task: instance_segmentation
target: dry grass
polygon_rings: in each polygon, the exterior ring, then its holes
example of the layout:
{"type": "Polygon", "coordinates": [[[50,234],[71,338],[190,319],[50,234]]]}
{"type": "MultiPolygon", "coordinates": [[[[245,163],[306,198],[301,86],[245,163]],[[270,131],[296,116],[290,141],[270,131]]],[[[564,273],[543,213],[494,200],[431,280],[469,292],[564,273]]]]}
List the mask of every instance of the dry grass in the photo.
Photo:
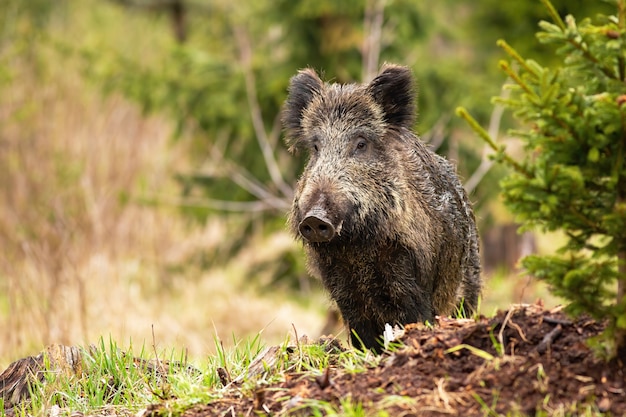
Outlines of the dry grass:
{"type": "Polygon", "coordinates": [[[320,326],[320,315],[285,299],[263,298],[244,290],[246,274],[254,274],[253,266],[241,259],[223,268],[206,272],[192,268],[172,269],[197,251],[215,251],[226,242],[227,226],[215,219],[202,227],[189,225],[174,207],[148,206],[137,203],[141,195],[176,196],[177,190],[171,179],[175,168],[186,165],[185,149],[170,142],[172,127],[165,119],[143,116],[136,107],[119,97],[102,98],[77,76],[65,69],[49,71],[46,82],[20,69],[22,80],[3,88],[0,115],[0,369],[18,357],[36,353],[49,343],[86,344],[108,335],[122,345],[132,339],[133,345],[152,344],[152,331],[159,348],[187,348],[192,356],[204,355],[213,350],[216,333],[226,341],[263,331],[268,341],[280,341],[290,332],[292,323],[303,333],[315,333],[320,326]]]}

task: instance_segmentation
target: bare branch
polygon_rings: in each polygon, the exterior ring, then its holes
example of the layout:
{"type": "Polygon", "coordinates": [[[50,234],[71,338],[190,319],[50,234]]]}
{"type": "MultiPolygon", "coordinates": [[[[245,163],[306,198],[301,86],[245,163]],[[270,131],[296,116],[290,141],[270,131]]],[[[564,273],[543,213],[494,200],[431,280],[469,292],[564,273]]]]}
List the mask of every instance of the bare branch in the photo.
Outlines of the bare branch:
{"type": "Polygon", "coordinates": [[[273,122],[271,132],[270,130],[269,138],[268,138],[271,146],[275,149],[278,145],[278,140],[279,142],[280,135],[282,128],[281,116],[280,111],[276,116],[273,122]]]}
{"type": "Polygon", "coordinates": [[[229,176],[235,183],[261,200],[266,202],[273,208],[281,210],[287,209],[290,205],[286,200],[276,196],[270,192],[250,174],[245,170],[240,167],[233,164],[230,164],[229,176]]]}
{"type": "MultiPolygon", "coordinates": [[[[256,179],[253,175],[240,165],[228,160],[224,155],[224,149],[226,145],[226,139],[229,135],[229,131],[223,131],[212,144],[208,153],[209,155],[200,171],[192,175],[198,178],[203,177],[211,178],[224,177],[228,178],[240,187],[263,202],[266,209],[273,209],[284,211],[290,207],[291,196],[287,196],[283,198],[272,193],[266,186],[256,179]]],[[[228,211],[238,211],[234,208],[241,206],[237,204],[229,205],[228,211]]],[[[221,201],[212,208],[220,209],[218,207],[224,206],[221,201]]],[[[241,211],[250,211],[248,208],[241,211]]]]}
{"type": "Polygon", "coordinates": [[[284,196],[292,196],[292,189],[284,180],[274,156],[265,128],[259,103],[256,88],[256,82],[252,68],[251,61],[252,53],[248,34],[242,26],[236,25],[234,29],[235,36],[238,44],[241,64],[244,70],[244,74],[246,86],[246,93],[251,117],[257,140],[262,152],[267,170],[274,184],[284,196]]]}
{"type": "Polygon", "coordinates": [[[255,213],[267,211],[276,208],[262,200],[252,201],[247,202],[220,200],[215,199],[199,198],[164,199],[156,197],[154,200],[160,203],[183,207],[204,208],[214,210],[232,212],[246,212],[255,213]]]}
{"type": "Polygon", "coordinates": [[[422,139],[432,151],[436,151],[442,144],[445,139],[445,128],[450,120],[451,114],[447,113],[442,115],[432,127],[429,131],[422,135],[422,139]]]}
{"type": "MultiPolygon", "coordinates": [[[[481,163],[471,176],[466,182],[464,187],[467,193],[471,194],[493,165],[494,161],[488,158],[492,151],[488,145],[484,145],[481,163]]],[[[501,120],[504,112],[504,105],[497,103],[494,108],[491,115],[488,131],[490,137],[497,139],[498,133],[499,133],[501,120]]],[[[510,95],[510,89],[506,89],[504,85],[499,96],[504,99],[508,98],[510,95]]]]}
{"type": "Polygon", "coordinates": [[[366,6],[364,17],[364,26],[365,34],[362,47],[362,82],[370,82],[377,74],[380,56],[382,32],[382,28],[384,19],[384,11],[386,0],[368,0],[366,6]]]}

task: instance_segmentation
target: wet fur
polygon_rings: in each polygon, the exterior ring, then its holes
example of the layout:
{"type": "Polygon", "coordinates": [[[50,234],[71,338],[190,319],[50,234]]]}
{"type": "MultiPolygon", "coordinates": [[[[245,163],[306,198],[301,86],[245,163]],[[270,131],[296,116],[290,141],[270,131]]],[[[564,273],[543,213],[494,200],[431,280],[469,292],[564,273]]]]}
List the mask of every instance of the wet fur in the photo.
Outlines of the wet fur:
{"type": "Polygon", "coordinates": [[[319,277],[339,308],[346,323],[357,335],[352,342],[376,350],[385,324],[404,324],[434,319],[435,315],[450,314],[463,297],[465,310],[470,313],[476,309],[481,286],[477,231],[471,206],[451,163],[426,148],[411,130],[415,115],[415,101],[412,75],[406,67],[389,65],[369,85],[353,84],[344,85],[323,83],[313,70],[305,69],[292,78],[282,118],[288,146],[294,152],[301,150],[309,151],[309,161],[298,183],[288,223],[295,236],[299,238],[298,227],[305,213],[313,206],[323,207],[339,228],[339,235],[327,243],[304,243],[310,271],[319,277]]]}

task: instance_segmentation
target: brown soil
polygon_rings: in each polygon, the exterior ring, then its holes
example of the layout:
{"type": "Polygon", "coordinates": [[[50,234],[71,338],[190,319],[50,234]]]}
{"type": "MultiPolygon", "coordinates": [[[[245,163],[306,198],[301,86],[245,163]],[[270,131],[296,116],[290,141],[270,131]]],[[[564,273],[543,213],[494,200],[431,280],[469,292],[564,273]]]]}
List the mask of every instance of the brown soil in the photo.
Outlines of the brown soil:
{"type": "MultiPolygon", "coordinates": [[[[590,348],[590,339],[604,331],[605,324],[585,317],[570,319],[559,309],[547,311],[539,305],[515,307],[494,317],[477,320],[440,319],[434,328],[418,325],[408,325],[401,340],[404,347],[383,354],[367,370],[356,373],[331,364],[321,375],[315,376],[310,373],[285,372],[281,383],[267,384],[262,376],[269,368],[274,374],[284,351],[279,347],[269,347],[248,368],[249,381],[231,380],[227,371],[218,368],[218,375],[225,386],[222,397],[208,404],[199,404],[184,412],[184,417],[284,415],[310,415],[310,402],[323,401],[342,414],[342,402],[348,400],[353,404],[361,404],[365,415],[373,415],[380,409],[392,416],[573,415],[597,415],[626,416],[626,367],[622,361],[605,362],[597,355],[602,348],[597,341],[595,351],[590,348]]],[[[74,347],[52,345],[41,354],[16,361],[0,374],[0,397],[11,416],[15,406],[29,398],[28,383],[33,378],[42,379],[45,355],[54,369],[72,375],[82,373],[81,349],[74,347]]],[[[147,371],[146,375],[167,375],[172,364],[136,359],[136,366],[147,371]]],[[[171,402],[166,401],[151,406],[139,415],[150,417],[171,414],[171,402]]],[[[329,363],[336,363],[343,348],[333,339],[323,339],[329,355],[329,363]]]]}
{"type": "MultiPolygon", "coordinates": [[[[198,417],[214,415],[231,416],[280,415],[290,410],[303,410],[296,415],[307,415],[306,401],[320,400],[332,403],[340,411],[340,400],[348,398],[363,405],[364,410],[385,410],[392,416],[436,416],[449,415],[472,416],[504,414],[515,412],[522,415],[578,414],[587,411],[615,416],[626,416],[626,393],[625,366],[619,361],[607,363],[597,357],[585,341],[601,332],[606,325],[587,318],[570,319],[559,310],[547,311],[540,306],[521,306],[478,321],[441,319],[433,330],[422,326],[408,326],[402,340],[406,347],[394,353],[385,353],[379,365],[360,373],[351,373],[331,365],[323,376],[314,377],[309,374],[286,373],[284,382],[252,390],[232,389],[226,397],[209,404],[198,405],[184,413],[185,417],[198,417]],[[495,346],[503,346],[500,353],[495,346]]],[[[144,415],[162,414],[162,406],[154,405],[144,415]]]]}

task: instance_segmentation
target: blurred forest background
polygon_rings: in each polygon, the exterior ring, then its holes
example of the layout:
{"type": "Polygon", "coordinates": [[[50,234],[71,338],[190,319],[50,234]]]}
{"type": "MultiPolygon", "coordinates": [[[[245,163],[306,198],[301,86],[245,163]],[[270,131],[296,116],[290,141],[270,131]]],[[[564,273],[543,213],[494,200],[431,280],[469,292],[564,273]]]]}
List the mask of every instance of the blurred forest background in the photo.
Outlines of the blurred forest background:
{"type": "MultiPolygon", "coordinates": [[[[285,216],[304,156],[290,157],[282,143],[278,116],[290,77],[300,68],[311,67],[323,72],[326,80],[341,82],[369,81],[384,61],[411,66],[419,84],[419,117],[415,128],[431,147],[456,162],[475,206],[484,243],[486,287],[481,311],[486,314],[514,303],[549,298],[547,290],[513,268],[521,252],[550,250],[557,236],[516,235],[513,220],[502,208],[498,196],[499,170],[489,164],[484,147],[453,112],[461,104],[514,149],[515,141],[504,134],[512,119],[489,103],[506,81],[496,66],[502,55],[495,42],[502,37],[525,56],[549,65],[554,57],[535,42],[537,22],[548,17],[539,0],[503,1],[320,0],[3,0],[0,4],[0,369],[19,357],[40,351],[48,343],[86,344],[110,337],[119,343],[185,349],[196,358],[214,351],[216,337],[227,343],[259,333],[270,343],[282,342],[295,328],[299,335],[319,336],[329,304],[318,283],[307,276],[301,249],[285,231],[285,216]]],[[[583,18],[612,11],[608,5],[595,0],[554,0],[559,13],[583,18]]]]}

